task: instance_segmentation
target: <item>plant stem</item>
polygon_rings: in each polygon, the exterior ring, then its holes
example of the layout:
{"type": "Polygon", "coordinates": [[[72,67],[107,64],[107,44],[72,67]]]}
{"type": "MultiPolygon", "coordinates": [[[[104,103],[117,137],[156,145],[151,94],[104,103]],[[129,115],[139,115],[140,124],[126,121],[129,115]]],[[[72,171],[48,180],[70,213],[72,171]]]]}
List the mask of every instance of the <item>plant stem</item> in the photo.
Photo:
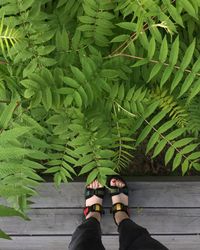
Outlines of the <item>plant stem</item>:
{"type": "Polygon", "coordinates": [[[10,101],[6,100],[0,100],[0,103],[10,103],[10,101]]]}
{"type": "MultiPolygon", "coordinates": [[[[112,56],[108,56],[111,57],[113,57],[122,56],[135,59],[142,60],[147,59],[142,57],[126,54],[122,53],[118,53],[120,54],[116,54],[112,56]]],[[[158,60],[151,60],[153,59],[149,60],[149,62],[157,64],[160,63],[158,60]]],[[[173,66],[173,67],[178,70],[182,68],[181,67],[177,65],[173,66]]],[[[191,72],[193,71],[190,69],[185,69],[184,72],[192,73],[191,72]]],[[[162,63],[163,65],[167,67],[171,65],[168,63],[162,63]]],[[[196,76],[200,76],[200,73],[196,73],[196,76]]]]}
{"type": "MultiPolygon", "coordinates": [[[[118,167],[120,165],[120,161],[122,152],[122,145],[121,147],[122,143],[120,131],[119,125],[118,121],[116,121],[117,133],[118,133],[119,141],[119,151],[117,165],[118,167]]],[[[116,113],[115,102],[113,105],[114,114],[117,119],[117,111],[116,113]]]]}
{"type": "MultiPolygon", "coordinates": [[[[137,37],[138,37],[136,32],[135,32],[129,37],[131,38],[129,38],[116,49],[112,52],[110,56],[114,56],[116,52],[117,53],[120,49],[122,49],[121,52],[118,53],[121,53],[128,47],[130,43],[137,39],[137,37]]],[[[147,30],[148,29],[148,25],[146,22],[143,27],[143,32],[147,30]]]]}
{"type": "MultiPolygon", "coordinates": [[[[121,53],[126,50],[126,49],[132,41],[133,42],[138,37],[136,32],[133,32],[127,40],[122,43],[119,47],[112,52],[110,56],[112,56],[116,53],[121,49],[123,49],[118,53],[121,53]]],[[[142,31],[140,32],[144,32],[149,29],[149,27],[148,23],[145,23],[143,26],[142,31]]],[[[160,9],[164,12],[168,9],[166,7],[164,8],[162,9],[164,10],[160,9]]],[[[155,16],[151,17],[151,19],[153,20],[157,17],[155,16]]],[[[172,0],[171,3],[172,4],[177,0],[172,0]]]]}
{"type": "Polygon", "coordinates": [[[5,61],[0,61],[0,64],[9,64],[5,61]]]}
{"type": "Polygon", "coordinates": [[[135,117],[138,116],[134,114],[125,109],[120,105],[116,102],[115,102],[117,106],[121,109],[126,113],[132,117],[135,117]]]}
{"type": "MultiPolygon", "coordinates": [[[[152,126],[148,120],[143,117],[139,112],[138,114],[139,116],[144,119],[144,120],[155,132],[159,134],[160,137],[166,141],[167,141],[168,144],[172,147],[179,153],[181,154],[181,152],[178,148],[174,147],[174,145],[168,140],[166,138],[163,134],[159,133],[157,129],[153,126],[152,126]]],[[[134,114],[130,112],[125,109],[119,104],[116,102],[116,103],[120,109],[121,109],[127,112],[127,113],[135,116],[134,114]]],[[[187,158],[183,153],[182,155],[186,160],[187,158]]]]}

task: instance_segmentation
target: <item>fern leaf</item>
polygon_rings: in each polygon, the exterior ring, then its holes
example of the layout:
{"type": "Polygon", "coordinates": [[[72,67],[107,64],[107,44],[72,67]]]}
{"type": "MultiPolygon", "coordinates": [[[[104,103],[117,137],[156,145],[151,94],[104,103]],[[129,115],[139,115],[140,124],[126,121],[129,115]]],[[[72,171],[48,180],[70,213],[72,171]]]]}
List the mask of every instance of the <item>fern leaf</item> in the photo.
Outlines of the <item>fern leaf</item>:
{"type": "Polygon", "coordinates": [[[11,240],[11,237],[5,233],[5,232],[0,229],[0,238],[8,240],[11,240]]]}
{"type": "Polygon", "coordinates": [[[163,63],[166,61],[168,53],[168,44],[166,38],[165,36],[161,45],[159,59],[160,62],[163,63]]]}
{"type": "Polygon", "coordinates": [[[154,158],[163,150],[167,143],[167,140],[163,139],[156,145],[156,146],[154,150],[154,152],[152,158],[154,158]]]}
{"type": "Polygon", "coordinates": [[[175,148],[174,147],[170,147],[167,151],[165,155],[165,165],[169,164],[168,163],[172,158],[175,152],[175,148]]]}
{"type": "Polygon", "coordinates": [[[179,36],[177,36],[173,44],[172,45],[170,54],[169,61],[170,65],[173,66],[177,64],[178,57],[179,51],[179,36]]]}
{"type": "Polygon", "coordinates": [[[186,1],[183,0],[181,0],[179,1],[182,7],[184,7],[184,8],[189,14],[195,18],[199,19],[198,18],[197,14],[193,6],[190,2],[189,0],[184,0],[186,1]]]}
{"type": "Polygon", "coordinates": [[[190,64],[194,51],[196,42],[195,38],[192,43],[190,45],[186,51],[181,64],[180,67],[180,68],[182,71],[186,69],[185,68],[190,64]]]}
{"type": "Polygon", "coordinates": [[[13,113],[17,105],[16,99],[14,98],[10,103],[3,111],[0,116],[0,127],[5,129],[6,127],[7,129],[8,124],[10,121],[13,115],[13,113]]]}
{"type": "Polygon", "coordinates": [[[92,171],[88,176],[86,181],[86,185],[87,185],[93,181],[95,181],[93,180],[97,177],[98,173],[98,170],[97,169],[93,169],[92,171]]]}
{"type": "Polygon", "coordinates": [[[182,156],[179,152],[178,154],[176,154],[175,158],[174,158],[172,166],[173,166],[172,169],[173,171],[181,164],[182,156]]]}
{"type": "Polygon", "coordinates": [[[152,37],[149,43],[148,54],[148,58],[150,61],[153,57],[155,52],[156,47],[156,43],[154,37],[152,37]]]}
{"type": "Polygon", "coordinates": [[[198,79],[193,85],[190,91],[190,93],[187,101],[188,103],[191,102],[192,99],[199,94],[200,90],[200,80],[198,79]]]}
{"type": "Polygon", "coordinates": [[[107,17],[106,13],[108,12],[104,10],[103,4],[104,6],[103,2],[99,4],[95,1],[92,2],[92,4],[85,0],[83,4],[83,8],[86,16],[82,16],[81,15],[80,20],[83,24],[77,29],[81,31],[90,39],[91,42],[94,38],[95,43],[99,46],[107,46],[109,41],[107,37],[108,36],[112,36],[113,34],[112,30],[114,26],[110,20],[112,16],[113,20],[114,17],[110,12],[108,15],[109,18],[105,18],[107,17]],[[102,12],[102,13],[104,17],[103,19],[102,17],[103,16],[98,14],[102,12]]]}
{"type": "Polygon", "coordinates": [[[5,51],[7,50],[9,54],[10,52],[11,47],[15,47],[15,44],[20,41],[20,37],[19,33],[15,30],[8,27],[4,28],[4,15],[0,22],[0,46],[3,53],[5,56],[5,51]]]}
{"type": "Polygon", "coordinates": [[[184,26],[182,18],[178,11],[173,5],[170,0],[163,0],[163,2],[167,8],[169,13],[170,13],[171,16],[176,22],[177,23],[183,27],[184,26]]]}

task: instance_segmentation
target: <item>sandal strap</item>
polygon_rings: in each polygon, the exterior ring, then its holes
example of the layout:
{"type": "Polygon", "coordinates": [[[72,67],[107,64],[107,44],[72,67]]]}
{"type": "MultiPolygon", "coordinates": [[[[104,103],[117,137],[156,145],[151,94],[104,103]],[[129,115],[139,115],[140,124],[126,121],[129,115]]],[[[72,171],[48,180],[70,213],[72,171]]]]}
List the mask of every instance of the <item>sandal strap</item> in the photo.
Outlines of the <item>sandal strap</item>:
{"type": "Polygon", "coordinates": [[[121,193],[122,193],[128,196],[128,190],[127,186],[121,187],[123,188],[113,187],[111,185],[110,190],[110,195],[112,196],[117,195],[121,193]]]}
{"type": "Polygon", "coordinates": [[[114,205],[113,203],[111,210],[111,214],[112,212],[114,216],[115,214],[115,213],[119,211],[123,211],[127,213],[128,216],[130,216],[130,211],[129,207],[125,205],[122,203],[115,203],[114,205]]]}
{"type": "Polygon", "coordinates": [[[114,176],[109,176],[109,178],[107,180],[107,184],[109,188],[111,197],[115,195],[117,195],[121,193],[122,193],[128,196],[128,187],[126,182],[121,176],[117,175],[112,175],[114,176]],[[121,187],[111,186],[110,183],[111,179],[114,179],[112,178],[122,181],[125,185],[126,186],[119,188],[121,187]]]}
{"type": "Polygon", "coordinates": [[[113,213],[113,217],[116,225],[118,226],[117,222],[116,221],[115,216],[116,212],[123,211],[130,217],[130,211],[129,207],[125,205],[122,203],[115,203],[114,205],[113,203],[111,210],[110,208],[110,213],[113,213]]]}
{"type": "Polygon", "coordinates": [[[90,206],[88,206],[84,208],[84,212],[83,212],[86,218],[86,216],[87,216],[89,212],[99,212],[101,215],[105,213],[103,209],[102,205],[97,203],[98,204],[94,204],[90,206]]]}
{"type": "Polygon", "coordinates": [[[93,196],[93,195],[97,195],[96,196],[103,199],[105,192],[105,188],[101,188],[95,189],[87,188],[85,191],[85,198],[87,199],[93,196]]]}

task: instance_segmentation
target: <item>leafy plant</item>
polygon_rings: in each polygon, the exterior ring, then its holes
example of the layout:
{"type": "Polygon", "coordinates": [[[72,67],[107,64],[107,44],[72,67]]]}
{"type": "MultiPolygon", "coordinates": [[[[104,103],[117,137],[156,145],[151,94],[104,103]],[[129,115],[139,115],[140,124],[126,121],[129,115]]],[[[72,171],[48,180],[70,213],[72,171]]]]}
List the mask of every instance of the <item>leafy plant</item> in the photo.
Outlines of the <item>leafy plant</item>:
{"type": "Polygon", "coordinates": [[[0,46],[3,54],[5,57],[5,48],[6,48],[9,55],[10,50],[10,46],[15,47],[15,43],[17,43],[20,39],[20,35],[19,35],[17,30],[11,29],[7,25],[5,29],[4,27],[4,17],[2,17],[0,24],[0,46]]]}
{"type": "MultiPolygon", "coordinates": [[[[0,205],[0,217],[11,216],[17,216],[27,220],[29,219],[22,213],[14,209],[7,206],[0,205]]],[[[0,229],[0,238],[7,239],[11,240],[9,239],[11,239],[9,235],[8,235],[0,229]]]]}
{"type": "Polygon", "coordinates": [[[198,34],[200,1],[190,0],[139,1],[123,0],[110,1],[86,0],[44,0],[40,1],[28,0],[3,0],[0,5],[0,55],[0,195],[12,202],[18,211],[25,211],[29,205],[31,196],[36,194],[35,187],[43,180],[42,175],[46,173],[52,175],[57,186],[62,182],[73,180],[76,175],[87,175],[87,184],[96,178],[105,184],[107,175],[111,175],[127,167],[134,156],[134,151],[145,139],[147,142],[146,153],[153,159],[163,152],[165,164],[172,166],[172,171],[180,167],[184,175],[192,169],[200,170],[200,153],[199,140],[200,122],[199,109],[200,87],[199,80],[200,72],[199,45],[200,39],[198,34]]]}

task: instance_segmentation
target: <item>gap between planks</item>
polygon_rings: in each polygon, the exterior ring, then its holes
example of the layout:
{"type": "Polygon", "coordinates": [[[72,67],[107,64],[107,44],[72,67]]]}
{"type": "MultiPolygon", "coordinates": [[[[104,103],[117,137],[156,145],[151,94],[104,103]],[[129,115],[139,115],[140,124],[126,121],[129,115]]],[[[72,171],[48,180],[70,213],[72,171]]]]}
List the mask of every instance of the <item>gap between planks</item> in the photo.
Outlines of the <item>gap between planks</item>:
{"type": "MultiPolygon", "coordinates": [[[[0,240],[1,250],[47,250],[45,249],[52,250],[67,250],[69,243],[71,239],[71,236],[52,236],[48,237],[13,237],[13,241],[0,240]]],[[[200,240],[200,236],[193,236],[187,237],[189,236],[154,236],[154,238],[158,240],[165,245],[171,250],[199,250],[200,240]]],[[[112,250],[119,249],[118,236],[103,236],[102,241],[107,250],[112,250]]]]}

